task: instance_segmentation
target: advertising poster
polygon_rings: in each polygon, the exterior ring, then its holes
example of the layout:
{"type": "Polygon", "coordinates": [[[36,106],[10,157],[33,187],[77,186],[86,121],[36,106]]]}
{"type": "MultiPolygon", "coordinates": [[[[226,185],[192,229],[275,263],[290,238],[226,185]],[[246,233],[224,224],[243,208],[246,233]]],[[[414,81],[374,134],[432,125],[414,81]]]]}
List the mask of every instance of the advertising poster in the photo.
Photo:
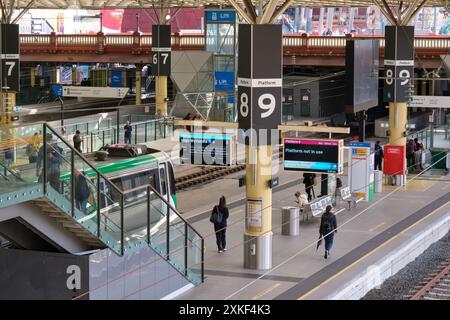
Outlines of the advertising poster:
{"type": "Polygon", "coordinates": [[[247,198],[247,203],[246,226],[247,230],[249,230],[255,232],[262,232],[263,222],[263,214],[262,199],[258,198],[249,198],[248,200],[247,198]]]}

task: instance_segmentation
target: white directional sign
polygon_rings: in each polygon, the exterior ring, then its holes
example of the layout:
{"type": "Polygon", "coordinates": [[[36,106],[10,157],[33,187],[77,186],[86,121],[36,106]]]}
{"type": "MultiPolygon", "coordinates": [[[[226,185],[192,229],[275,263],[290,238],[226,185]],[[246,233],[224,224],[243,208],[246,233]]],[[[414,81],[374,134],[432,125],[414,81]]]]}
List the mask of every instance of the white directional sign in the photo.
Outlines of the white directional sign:
{"type": "Polygon", "coordinates": [[[70,86],[62,86],[62,96],[67,97],[73,97],[96,98],[124,98],[128,92],[130,88],[123,88],[101,87],[92,87],[70,86]]]}
{"type": "Polygon", "coordinates": [[[410,107],[431,108],[450,108],[450,96],[418,96],[414,95],[412,100],[410,104],[410,107]]]}

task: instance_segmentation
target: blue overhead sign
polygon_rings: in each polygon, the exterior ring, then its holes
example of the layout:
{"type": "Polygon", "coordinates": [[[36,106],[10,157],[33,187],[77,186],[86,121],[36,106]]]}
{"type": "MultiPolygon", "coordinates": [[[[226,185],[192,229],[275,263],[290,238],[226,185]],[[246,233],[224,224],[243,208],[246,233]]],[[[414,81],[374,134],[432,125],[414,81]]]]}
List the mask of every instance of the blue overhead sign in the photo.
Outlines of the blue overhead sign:
{"type": "Polygon", "coordinates": [[[351,147],[365,147],[370,148],[371,146],[371,144],[367,142],[350,142],[349,145],[351,147]]]}
{"type": "Polygon", "coordinates": [[[62,86],[58,85],[53,85],[52,88],[53,92],[55,93],[56,97],[61,97],[62,95],[62,86]]]}
{"type": "Polygon", "coordinates": [[[111,87],[122,87],[122,71],[112,70],[111,73],[111,87]]]}
{"type": "Polygon", "coordinates": [[[230,72],[219,71],[215,72],[215,90],[218,91],[233,91],[234,89],[234,72],[230,72]]]}
{"type": "Polygon", "coordinates": [[[206,21],[207,23],[214,22],[223,22],[234,23],[236,20],[236,15],[235,11],[206,11],[206,21]]]}

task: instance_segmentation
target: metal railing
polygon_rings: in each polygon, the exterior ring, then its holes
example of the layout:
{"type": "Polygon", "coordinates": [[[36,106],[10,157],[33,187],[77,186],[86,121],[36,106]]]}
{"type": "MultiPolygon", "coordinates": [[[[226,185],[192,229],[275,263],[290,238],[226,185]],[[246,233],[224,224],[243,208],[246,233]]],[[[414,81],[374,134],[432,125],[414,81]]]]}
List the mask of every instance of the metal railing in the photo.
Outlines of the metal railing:
{"type": "MultiPolygon", "coordinates": [[[[105,35],[101,33],[95,34],[73,35],[51,33],[50,35],[30,35],[24,34],[20,35],[21,50],[25,52],[34,51],[57,51],[59,46],[63,46],[66,51],[70,45],[74,52],[78,50],[89,50],[101,53],[108,48],[108,52],[113,52],[116,47],[121,53],[124,47],[132,48],[132,52],[136,54],[146,53],[151,50],[151,34],[134,33],[126,34],[109,34],[105,35]]],[[[380,42],[380,48],[384,48],[384,37],[380,35],[378,36],[356,35],[348,36],[328,36],[308,35],[283,35],[283,43],[285,50],[291,50],[295,48],[298,50],[311,50],[325,48],[345,48],[346,39],[378,39],[380,42]]],[[[205,44],[205,38],[203,34],[181,34],[177,33],[172,35],[171,42],[173,50],[204,50],[205,44]]],[[[416,50],[423,50],[426,55],[430,50],[437,51],[446,51],[450,46],[450,36],[416,36],[414,43],[416,50]]]]}
{"type": "MultiPolygon", "coordinates": [[[[149,245],[162,257],[191,282],[197,284],[202,282],[204,278],[203,254],[204,240],[201,236],[177,211],[152,185],[145,185],[129,190],[121,190],[105,176],[79,152],[72,147],[57,131],[45,123],[32,125],[31,136],[36,132],[41,133],[42,144],[39,148],[36,161],[14,166],[14,173],[21,179],[20,183],[11,182],[8,191],[14,190],[20,194],[23,187],[39,185],[43,188],[43,195],[53,204],[106,246],[119,255],[124,255],[145,245],[149,245]]],[[[4,133],[0,127],[0,134],[4,139],[8,139],[7,134],[11,135],[10,139],[16,139],[15,131],[24,128],[19,126],[6,128],[4,133]]],[[[13,147],[17,162],[24,162],[23,148],[19,149],[13,141],[13,147]]]]}

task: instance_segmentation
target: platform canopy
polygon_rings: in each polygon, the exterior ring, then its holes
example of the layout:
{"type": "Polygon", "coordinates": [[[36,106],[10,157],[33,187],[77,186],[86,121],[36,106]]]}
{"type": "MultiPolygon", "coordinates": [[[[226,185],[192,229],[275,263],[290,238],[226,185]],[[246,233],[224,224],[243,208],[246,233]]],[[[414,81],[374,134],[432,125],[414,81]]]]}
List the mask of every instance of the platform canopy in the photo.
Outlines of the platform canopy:
{"type": "MultiPolygon", "coordinates": [[[[12,5],[14,9],[31,8],[62,9],[72,8],[91,9],[101,9],[108,8],[112,9],[127,8],[148,8],[153,6],[158,7],[163,2],[165,6],[176,7],[199,7],[216,6],[231,7],[231,2],[235,1],[244,7],[244,2],[251,2],[248,0],[172,0],[168,1],[134,0],[0,0],[2,7],[8,10],[12,5]]],[[[291,0],[293,1],[278,0],[277,6],[280,6],[288,2],[290,6],[313,7],[366,7],[377,3],[373,0],[291,0]]],[[[404,7],[409,5],[414,6],[419,6],[424,0],[412,0],[398,1],[386,0],[387,4],[398,7],[401,2],[404,7]]],[[[449,7],[449,0],[426,0],[426,6],[430,6],[449,7]]],[[[261,3],[264,5],[273,1],[256,0],[251,1],[255,5],[261,3]]],[[[380,5],[385,1],[379,0],[380,5]]]]}

